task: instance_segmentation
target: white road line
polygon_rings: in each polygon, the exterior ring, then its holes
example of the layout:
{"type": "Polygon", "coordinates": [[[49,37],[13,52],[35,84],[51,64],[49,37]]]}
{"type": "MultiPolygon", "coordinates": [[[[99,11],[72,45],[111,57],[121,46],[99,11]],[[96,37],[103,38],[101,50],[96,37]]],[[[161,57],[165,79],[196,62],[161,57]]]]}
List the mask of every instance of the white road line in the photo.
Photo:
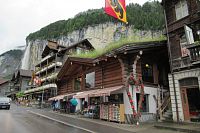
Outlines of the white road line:
{"type": "Polygon", "coordinates": [[[92,133],[98,133],[93,131],[92,131],[82,127],[79,127],[75,125],[65,122],[52,118],[45,115],[40,114],[29,110],[26,110],[29,112],[36,115],[46,118],[50,120],[52,120],[62,124],[76,128],[86,131],[92,133]]]}

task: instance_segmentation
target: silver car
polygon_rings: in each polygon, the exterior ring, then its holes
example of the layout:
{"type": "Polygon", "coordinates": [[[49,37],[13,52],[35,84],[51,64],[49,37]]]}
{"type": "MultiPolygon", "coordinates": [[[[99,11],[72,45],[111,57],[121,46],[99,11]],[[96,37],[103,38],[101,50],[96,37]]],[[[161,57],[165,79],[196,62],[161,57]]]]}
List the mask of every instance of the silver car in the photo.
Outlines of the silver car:
{"type": "Polygon", "coordinates": [[[0,97],[0,108],[3,109],[8,109],[9,111],[10,107],[10,103],[11,99],[6,97],[0,97]]]}

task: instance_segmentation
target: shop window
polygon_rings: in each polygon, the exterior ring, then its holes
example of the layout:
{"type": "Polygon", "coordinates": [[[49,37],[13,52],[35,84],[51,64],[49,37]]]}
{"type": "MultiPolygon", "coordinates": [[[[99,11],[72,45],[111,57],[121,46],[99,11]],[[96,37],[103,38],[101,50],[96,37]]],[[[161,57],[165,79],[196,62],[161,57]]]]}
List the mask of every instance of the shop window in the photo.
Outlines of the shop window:
{"type": "MultiPolygon", "coordinates": [[[[149,96],[150,95],[146,94],[144,96],[144,102],[143,100],[142,105],[141,112],[149,112],[149,96]]],[[[137,102],[137,106],[138,108],[139,97],[140,99],[140,94],[138,93],[136,94],[137,102]]]]}
{"type": "Polygon", "coordinates": [[[111,94],[108,98],[108,102],[114,103],[117,104],[123,104],[123,94],[111,94]]]}
{"type": "Polygon", "coordinates": [[[82,81],[81,77],[78,77],[74,79],[74,90],[80,90],[81,88],[81,81],[82,81]]]}
{"type": "Polygon", "coordinates": [[[149,82],[153,83],[154,82],[153,73],[153,65],[148,63],[142,63],[142,80],[145,82],[149,82]]]}
{"type": "Polygon", "coordinates": [[[86,80],[85,87],[88,88],[94,88],[95,84],[95,72],[91,72],[91,73],[86,74],[86,80]]]}
{"type": "Polygon", "coordinates": [[[91,101],[89,101],[90,105],[99,105],[100,103],[100,97],[90,97],[90,99],[89,100],[91,101]]]}
{"type": "Polygon", "coordinates": [[[190,14],[188,14],[188,10],[187,1],[185,0],[180,0],[180,1],[176,3],[175,8],[176,16],[176,20],[178,20],[190,14]]]}

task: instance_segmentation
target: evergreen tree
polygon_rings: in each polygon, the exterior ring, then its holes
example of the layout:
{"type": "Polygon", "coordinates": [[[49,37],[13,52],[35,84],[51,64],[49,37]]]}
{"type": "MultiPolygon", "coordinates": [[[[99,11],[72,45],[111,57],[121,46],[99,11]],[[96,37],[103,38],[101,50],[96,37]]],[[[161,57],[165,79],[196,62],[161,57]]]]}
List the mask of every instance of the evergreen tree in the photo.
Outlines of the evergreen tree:
{"type": "MultiPolygon", "coordinates": [[[[81,29],[85,27],[103,23],[110,22],[119,22],[115,18],[111,17],[104,13],[103,8],[101,9],[94,9],[79,13],[74,18],[66,20],[61,20],[54,23],[52,23],[45,27],[34,33],[29,34],[26,39],[28,40],[43,39],[47,39],[56,38],[60,36],[61,35],[66,35],[72,32],[72,31],[81,29]]],[[[164,18],[163,11],[162,7],[159,2],[155,1],[151,2],[147,2],[142,6],[138,4],[130,4],[126,7],[127,11],[127,18],[129,25],[134,25],[134,29],[155,31],[162,30],[164,27],[164,18]]]]}

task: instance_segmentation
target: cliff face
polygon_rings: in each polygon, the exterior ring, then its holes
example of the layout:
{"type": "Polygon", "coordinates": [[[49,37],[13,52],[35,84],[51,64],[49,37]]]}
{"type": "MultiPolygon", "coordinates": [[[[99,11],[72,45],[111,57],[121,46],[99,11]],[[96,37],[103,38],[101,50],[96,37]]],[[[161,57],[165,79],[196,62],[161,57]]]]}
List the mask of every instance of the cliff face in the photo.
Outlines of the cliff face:
{"type": "Polygon", "coordinates": [[[12,74],[13,74],[16,69],[20,67],[20,63],[23,55],[24,50],[11,50],[7,52],[6,52],[1,55],[0,56],[0,76],[3,77],[10,78],[12,74]]]}
{"type": "MultiPolygon", "coordinates": [[[[162,33],[161,31],[157,32],[145,31],[135,30],[133,26],[128,26],[126,27],[120,24],[121,23],[116,24],[112,23],[104,23],[106,24],[101,24],[93,26],[91,26],[78,30],[74,31],[66,36],[61,36],[55,39],[56,38],[51,38],[51,40],[58,42],[58,44],[66,46],[69,46],[77,42],[87,38],[96,49],[101,48],[103,48],[111,42],[116,41],[123,37],[131,37],[136,36],[140,38],[146,37],[151,38],[157,37],[161,35],[162,33]]],[[[24,69],[34,69],[34,67],[41,59],[41,55],[44,48],[47,44],[47,40],[40,40],[38,39],[33,41],[27,40],[27,45],[24,58],[22,62],[21,68],[24,69]]]]}

